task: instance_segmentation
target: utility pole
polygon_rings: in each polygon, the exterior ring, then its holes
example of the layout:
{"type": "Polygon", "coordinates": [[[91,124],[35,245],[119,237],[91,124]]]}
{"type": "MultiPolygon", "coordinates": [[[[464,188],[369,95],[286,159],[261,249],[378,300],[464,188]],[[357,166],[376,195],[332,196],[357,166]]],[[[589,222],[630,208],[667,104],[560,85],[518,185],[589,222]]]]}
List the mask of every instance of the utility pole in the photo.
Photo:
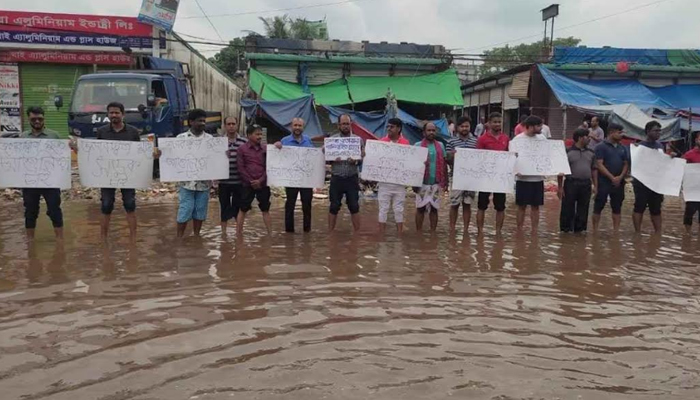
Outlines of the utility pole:
{"type": "Polygon", "coordinates": [[[554,20],[559,14],[559,4],[553,4],[541,10],[542,15],[542,19],[545,24],[544,30],[543,45],[543,61],[548,60],[551,55],[553,50],[554,28],[554,20]],[[550,36],[549,41],[549,45],[548,42],[547,33],[548,23],[551,20],[550,36]]]}

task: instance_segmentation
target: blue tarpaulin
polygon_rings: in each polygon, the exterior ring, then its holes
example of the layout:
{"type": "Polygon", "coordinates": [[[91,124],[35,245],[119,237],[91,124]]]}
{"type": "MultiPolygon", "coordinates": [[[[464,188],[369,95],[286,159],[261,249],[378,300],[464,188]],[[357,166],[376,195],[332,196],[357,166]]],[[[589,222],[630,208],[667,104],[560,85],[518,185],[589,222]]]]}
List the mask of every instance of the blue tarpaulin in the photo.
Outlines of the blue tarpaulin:
{"type": "Polygon", "coordinates": [[[612,48],[561,47],[556,47],[554,51],[554,56],[551,62],[558,64],[583,64],[587,63],[604,64],[613,64],[622,61],[639,64],[648,65],[671,65],[668,59],[667,50],[657,49],[634,49],[612,48]]]}
{"type": "Polygon", "coordinates": [[[700,108],[700,85],[672,85],[664,87],[650,87],[641,83],[636,79],[625,79],[603,80],[582,79],[569,77],[559,74],[539,65],[538,69],[562,105],[581,106],[589,106],[627,104],[632,104],[642,109],[647,108],[677,109],[700,108]]]}
{"type": "Polygon", "coordinates": [[[247,118],[253,118],[256,114],[259,107],[274,124],[291,134],[291,123],[292,119],[297,117],[302,118],[305,122],[305,126],[304,133],[310,137],[323,136],[323,132],[315,109],[313,105],[313,96],[307,96],[298,99],[286,101],[258,101],[246,99],[241,100],[241,104],[246,114],[247,118]]]}
{"type": "MultiPolygon", "coordinates": [[[[359,124],[379,138],[386,136],[386,128],[388,119],[392,117],[388,113],[375,111],[376,112],[364,112],[354,111],[336,107],[323,106],[329,113],[332,122],[336,124],[340,115],[344,114],[348,114],[352,117],[353,121],[359,124]]],[[[402,120],[403,124],[402,135],[413,144],[423,139],[422,127],[425,121],[419,120],[407,113],[399,109],[396,117],[402,120]]],[[[445,138],[449,137],[448,128],[448,123],[446,119],[427,121],[435,124],[441,136],[445,138]]]]}

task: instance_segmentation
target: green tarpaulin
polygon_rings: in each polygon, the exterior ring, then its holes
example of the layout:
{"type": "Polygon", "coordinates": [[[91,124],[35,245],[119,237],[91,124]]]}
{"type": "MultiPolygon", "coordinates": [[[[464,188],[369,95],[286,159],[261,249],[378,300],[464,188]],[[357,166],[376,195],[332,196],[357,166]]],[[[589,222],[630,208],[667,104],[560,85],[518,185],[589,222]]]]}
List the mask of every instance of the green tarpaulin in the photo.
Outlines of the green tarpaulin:
{"type": "Polygon", "coordinates": [[[674,66],[700,66],[700,55],[697,51],[691,50],[667,50],[667,58],[670,64],[674,66]]]}
{"type": "MultiPolygon", "coordinates": [[[[401,77],[350,77],[346,80],[341,79],[323,85],[309,86],[309,90],[314,96],[316,104],[332,106],[336,106],[385,98],[389,89],[394,94],[397,100],[425,104],[463,106],[463,101],[459,82],[456,72],[450,69],[440,73],[401,77]]],[[[301,85],[290,83],[260,72],[250,68],[249,75],[250,88],[261,96],[263,100],[278,101],[296,99],[308,95],[302,89],[301,85]]]]}

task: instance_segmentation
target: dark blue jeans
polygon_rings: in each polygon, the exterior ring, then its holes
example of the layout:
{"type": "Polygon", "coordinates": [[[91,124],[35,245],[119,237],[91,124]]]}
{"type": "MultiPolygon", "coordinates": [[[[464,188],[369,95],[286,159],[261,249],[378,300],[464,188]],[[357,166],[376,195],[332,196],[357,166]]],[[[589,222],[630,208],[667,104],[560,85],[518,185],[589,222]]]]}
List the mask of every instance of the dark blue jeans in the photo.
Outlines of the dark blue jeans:
{"type": "Polygon", "coordinates": [[[35,229],[40,209],[40,202],[42,195],[47,205],[47,214],[51,220],[54,228],[59,228],[63,227],[63,216],[61,208],[61,193],[60,189],[30,188],[22,189],[23,195],[23,201],[25,209],[25,229],[35,229]]]}

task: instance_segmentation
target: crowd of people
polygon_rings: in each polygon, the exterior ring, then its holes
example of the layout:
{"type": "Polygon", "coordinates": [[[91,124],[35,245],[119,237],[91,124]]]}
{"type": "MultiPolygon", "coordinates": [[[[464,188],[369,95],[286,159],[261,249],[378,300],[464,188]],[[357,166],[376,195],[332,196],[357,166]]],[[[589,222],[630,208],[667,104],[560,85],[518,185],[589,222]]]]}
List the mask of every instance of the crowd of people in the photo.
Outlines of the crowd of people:
{"type": "MultiPolygon", "coordinates": [[[[437,126],[429,121],[423,127],[423,139],[414,145],[428,149],[423,185],[411,189],[415,192],[415,228],[421,232],[427,214],[431,231],[436,231],[444,194],[449,191],[449,229],[454,233],[461,208],[465,234],[471,222],[472,205],[476,205],[476,227],[480,235],[483,231],[486,212],[491,204],[495,212],[495,231],[500,235],[505,220],[506,194],[449,190],[457,148],[509,151],[510,142],[549,140],[543,132],[544,120],[534,115],[522,119],[512,140],[502,129],[502,115],[494,111],[472,131],[470,117],[459,117],[454,126],[455,134],[444,143],[439,139],[437,126]]],[[[560,231],[578,233],[587,231],[590,202],[593,197],[593,231],[598,230],[602,212],[609,202],[612,213],[613,230],[619,230],[626,183],[631,165],[630,150],[621,143],[624,133],[623,127],[614,123],[609,124],[606,138],[595,116],[588,127],[581,127],[573,133],[573,143],[566,151],[572,174],[558,177],[557,197],[561,202],[560,231]]],[[[271,232],[271,190],[267,183],[266,164],[266,147],[262,145],[263,128],[254,124],[247,126],[242,138],[237,117],[226,117],[223,128],[228,139],[229,178],[218,182],[204,181],[178,182],[177,237],[185,236],[188,223],[192,221],[194,235],[199,236],[207,215],[212,185],[218,188],[222,233],[226,235],[229,221],[235,221],[237,235],[243,234],[246,217],[256,200],[267,231],[271,232]]],[[[337,159],[329,163],[331,176],[329,190],[328,231],[334,231],[344,198],[355,231],[360,230],[360,178],[361,160],[337,159]]],[[[545,197],[545,176],[528,176],[517,174],[515,187],[516,221],[518,231],[523,229],[529,207],[531,231],[536,234],[545,197]]],[[[60,189],[23,188],[26,233],[29,239],[34,238],[41,197],[45,200],[57,239],[63,238],[63,219],[60,189]]],[[[378,185],[378,227],[380,234],[385,232],[389,214],[392,210],[398,234],[403,233],[407,187],[381,181],[378,185]]],[[[644,213],[648,209],[655,232],[661,232],[663,196],[633,178],[634,200],[633,223],[636,231],[640,232],[644,213]]],[[[139,131],[124,122],[124,107],[119,103],[111,103],[106,107],[110,123],[96,131],[97,140],[140,141],[139,131]]],[[[284,226],[286,232],[294,233],[297,197],[301,198],[304,232],[311,232],[313,189],[288,187],[286,191],[284,226]]],[[[29,139],[56,139],[59,135],[45,126],[44,110],[32,106],[27,112],[31,128],[20,136],[29,139]]],[[[304,120],[295,117],[291,123],[291,133],[274,144],[275,148],[292,147],[314,147],[310,137],[304,134],[304,120]]],[[[206,131],[206,111],[195,109],[188,114],[189,130],[176,137],[196,140],[211,137],[206,131]]],[[[116,189],[102,188],[101,193],[101,236],[108,238],[110,219],[115,203],[116,189]]],[[[134,189],[120,189],[132,241],[137,237],[136,194],[134,189]]],[[[646,139],[637,145],[663,150],[664,146],[659,141],[662,125],[652,120],[645,127],[646,139]]],[[[402,134],[403,122],[393,117],[388,121],[387,134],[382,141],[405,145],[411,145],[402,134]]],[[[687,202],[683,223],[690,234],[695,215],[700,213],[700,202],[687,202]]],[[[353,137],[351,115],[339,116],[337,137],[353,137]]],[[[693,149],[681,156],[689,163],[700,163],[700,134],[693,149]]],[[[154,160],[162,153],[154,146],[154,160]]],[[[70,142],[74,152],[79,150],[75,142],[70,142]]]]}

